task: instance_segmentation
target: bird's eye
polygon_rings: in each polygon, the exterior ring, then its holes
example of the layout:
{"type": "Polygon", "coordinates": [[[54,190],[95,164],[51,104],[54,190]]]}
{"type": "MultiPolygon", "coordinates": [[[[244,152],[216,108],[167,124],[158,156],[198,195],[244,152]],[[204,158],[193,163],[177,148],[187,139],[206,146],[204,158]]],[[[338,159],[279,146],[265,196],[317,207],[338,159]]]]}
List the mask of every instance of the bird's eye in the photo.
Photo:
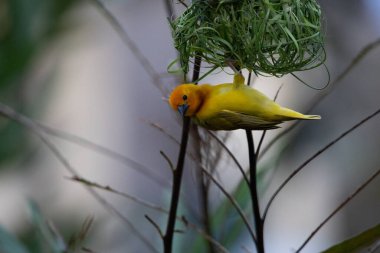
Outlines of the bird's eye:
{"type": "Polygon", "coordinates": [[[183,95],[183,100],[187,100],[187,95],[183,95]]]}

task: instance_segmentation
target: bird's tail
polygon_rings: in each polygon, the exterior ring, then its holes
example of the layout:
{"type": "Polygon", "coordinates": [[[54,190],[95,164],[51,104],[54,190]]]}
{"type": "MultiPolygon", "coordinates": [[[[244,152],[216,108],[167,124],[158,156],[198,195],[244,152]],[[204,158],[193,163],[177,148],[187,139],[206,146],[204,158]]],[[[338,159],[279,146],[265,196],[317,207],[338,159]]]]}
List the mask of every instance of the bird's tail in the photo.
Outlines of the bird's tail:
{"type": "Polygon", "coordinates": [[[305,115],[301,113],[295,111],[287,108],[281,108],[281,114],[278,116],[283,117],[284,117],[284,120],[298,119],[303,120],[312,120],[321,119],[321,116],[317,115],[305,115]]]}

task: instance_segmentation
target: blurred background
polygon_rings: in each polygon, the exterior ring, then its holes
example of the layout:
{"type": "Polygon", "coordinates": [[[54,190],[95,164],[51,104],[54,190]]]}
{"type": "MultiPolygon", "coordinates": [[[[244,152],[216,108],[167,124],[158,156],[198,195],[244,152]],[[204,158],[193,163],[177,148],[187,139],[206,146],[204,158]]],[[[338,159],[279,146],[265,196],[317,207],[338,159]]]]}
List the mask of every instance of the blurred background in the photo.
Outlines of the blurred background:
{"type": "MultiPolygon", "coordinates": [[[[126,193],[164,209],[169,209],[171,172],[162,152],[175,164],[179,148],[181,121],[165,100],[173,87],[184,80],[181,75],[168,74],[167,67],[177,56],[171,38],[168,17],[179,15],[185,8],[173,0],[172,11],[164,0],[109,0],[102,3],[112,16],[107,16],[97,1],[45,0],[0,0],[0,102],[50,128],[46,136],[78,175],[89,181],[126,193]],[[116,18],[126,33],[120,37],[111,18],[116,18]]],[[[162,242],[156,230],[143,215],[148,215],[165,231],[167,215],[129,199],[71,180],[73,174],[31,130],[2,115],[0,122],[0,253],[35,252],[64,252],[69,245],[74,245],[70,252],[144,252],[162,252],[162,242]],[[79,240],[88,220],[93,219],[92,225],[84,240],[79,240]],[[70,243],[70,238],[78,241],[70,243]]],[[[273,253],[293,252],[322,221],[333,210],[380,166],[379,147],[379,117],[375,117],[329,149],[311,163],[284,188],[269,211],[265,226],[266,251],[273,253]]],[[[329,92],[311,112],[323,116],[319,122],[304,122],[268,150],[259,162],[259,168],[263,175],[260,186],[261,206],[265,205],[279,184],[300,164],[343,132],[380,107],[380,89],[379,80],[380,48],[374,48],[338,83],[332,82],[329,92]]],[[[380,37],[380,3],[376,0],[321,0],[326,38],[327,67],[334,81],[363,48],[380,37]]],[[[203,230],[204,207],[200,180],[199,163],[208,168],[214,168],[214,175],[228,191],[234,192],[242,176],[229,156],[203,131],[193,130],[191,138],[179,210],[193,225],[203,230]]],[[[319,252],[343,240],[377,225],[380,221],[380,180],[376,180],[338,214],[312,239],[302,252],[319,252]]],[[[244,227],[236,224],[240,217],[226,206],[225,196],[212,184],[208,190],[208,204],[212,233],[230,252],[256,252],[244,227]]],[[[282,78],[256,77],[254,86],[270,97],[284,84],[277,101],[282,105],[303,112],[307,111],[312,101],[323,92],[310,89],[289,75],[282,78]]],[[[177,222],[184,233],[175,235],[175,252],[207,252],[207,246],[200,232],[177,222]]],[[[229,134],[222,132],[218,134],[246,169],[248,165],[245,132],[238,130],[229,134]]],[[[327,81],[327,72],[321,68],[298,75],[313,86],[321,88],[327,81]]],[[[230,82],[233,76],[217,71],[202,81],[213,83],[230,82]]],[[[239,197],[239,201],[249,213],[249,198],[244,190],[239,197]]],[[[263,148],[282,130],[267,132],[263,148]]],[[[256,144],[262,133],[257,132],[255,136],[256,144]]]]}

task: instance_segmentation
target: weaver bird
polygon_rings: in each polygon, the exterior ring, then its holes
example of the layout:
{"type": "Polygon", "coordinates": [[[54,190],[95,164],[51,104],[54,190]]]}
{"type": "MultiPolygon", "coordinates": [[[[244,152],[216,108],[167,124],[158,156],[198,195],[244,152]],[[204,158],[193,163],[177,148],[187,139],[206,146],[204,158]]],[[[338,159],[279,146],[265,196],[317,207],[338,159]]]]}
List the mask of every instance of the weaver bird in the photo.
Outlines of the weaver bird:
{"type": "Polygon", "coordinates": [[[265,130],[278,128],[280,123],[291,120],[305,120],[320,119],[321,117],[317,115],[305,115],[290,109],[282,107],[257,90],[244,84],[244,77],[239,74],[235,74],[233,83],[226,83],[213,86],[208,84],[199,85],[191,84],[183,84],[176,87],[171,94],[169,98],[169,102],[171,107],[179,112],[183,116],[191,117],[195,123],[209,130],[233,130],[237,129],[258,130],[265,130]]]}

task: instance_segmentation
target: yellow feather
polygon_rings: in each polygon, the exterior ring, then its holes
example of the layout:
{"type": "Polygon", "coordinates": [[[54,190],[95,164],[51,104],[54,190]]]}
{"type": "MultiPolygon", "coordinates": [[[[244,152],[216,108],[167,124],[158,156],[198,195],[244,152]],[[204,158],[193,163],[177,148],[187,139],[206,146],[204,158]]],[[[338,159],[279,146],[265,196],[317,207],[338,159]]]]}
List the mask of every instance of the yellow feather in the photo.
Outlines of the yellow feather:
{"type": "Polygon", "coordinates": [[[210,130],[226,130],[243,129],[258,130],[273,129],[278,127],[277,125],[285,121],[300,119],[305,120],[320,119],[319,115],[305,115],[290,109],[282,107],[257,90],[244,85],[244,78],[240,75],[235,75],[234,82],[212,86],[207,84],[203,85],[185,84],[177,86],[170,95],[169,102],[173,109],[185,108],[185,115],[193,118],[196,123],[210,130]]]}

